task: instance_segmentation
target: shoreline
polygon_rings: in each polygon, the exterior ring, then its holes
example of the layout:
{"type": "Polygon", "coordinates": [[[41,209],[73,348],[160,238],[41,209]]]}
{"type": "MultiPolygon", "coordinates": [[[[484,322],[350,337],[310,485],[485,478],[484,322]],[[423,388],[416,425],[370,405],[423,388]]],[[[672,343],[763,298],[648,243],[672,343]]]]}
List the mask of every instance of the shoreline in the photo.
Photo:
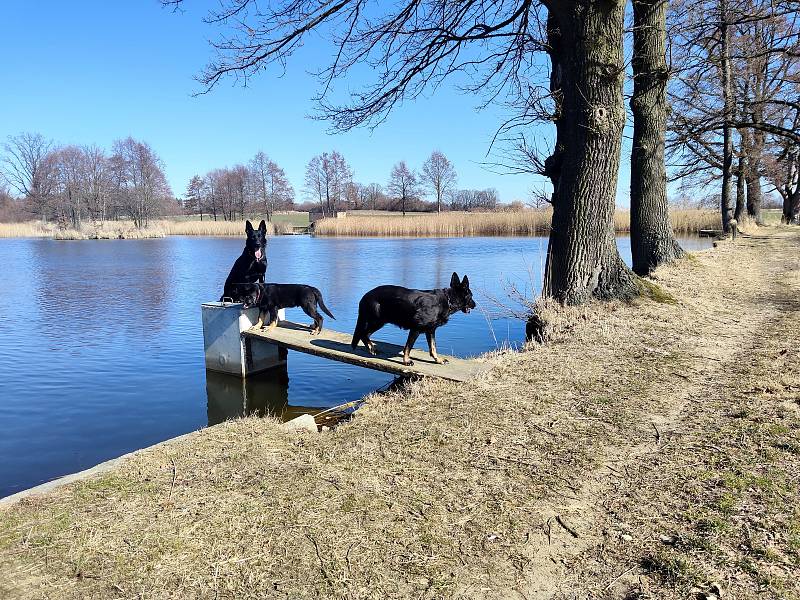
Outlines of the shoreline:
{"type": "MultiPolygon", "coordinates": [[[[352,211],[342,218],[325,218],[314,223],[310,232],[307,213],[279,214],[274,221],[268,223],[268,235],[304,235],[309,233],[316,237],[450,238],[463,237],[541,237],[550,235],[550,211],[536,211],[473,213],[452,212],[440,213],[414,213],[404,217],[398,214],[375,214],[365,215],[352,211]]],[[[244,234],[244,220],[226,221],[163,218],[153,220],[148,228],[138,229],[129,221],[112,221],[85,224],[80,231],[60,228],[39,222],[0,223],[0,238],[38,238],[64,240],[128,239],[158,238],[177,235],[199,237],[238,237],[244,234]]],[[[695,209],[682,209],[672,211],[673,229],[676,236],[693,236],[702,230],[719,228],[719,215],[714,211],[695,209]]],[[[617,211],[614,216],[615,234],[630,234],[629,212],[617,211]]]]}
{"type": "Polygon", "coordinates": [[[791,597],[800,587],[791,570],[800,568],[800,513],[785,499],[797,497],[800,478],[800,349],[800,228],[764,227],[657,271],[655,281],[675,303],[642,299],[629,303],[594,303],[578,308],[547,307],[550,343],[489,356],[494,370],[467,385],[425,380],[388,394],[370,396],[351,422],[325,433],[288,433],[275,423],[251,418],[231,421],[144,449],[99,476],[24,499],[0,510],[0,595],[74,597],[123,595],[255,597],[267,590],[290,597],[448,597],[481,594],[501,597],[644,594],[673,600],[720,581],[726,597],[791,597]],[[754,524],[745,533],[741,520],[754,524]]]}

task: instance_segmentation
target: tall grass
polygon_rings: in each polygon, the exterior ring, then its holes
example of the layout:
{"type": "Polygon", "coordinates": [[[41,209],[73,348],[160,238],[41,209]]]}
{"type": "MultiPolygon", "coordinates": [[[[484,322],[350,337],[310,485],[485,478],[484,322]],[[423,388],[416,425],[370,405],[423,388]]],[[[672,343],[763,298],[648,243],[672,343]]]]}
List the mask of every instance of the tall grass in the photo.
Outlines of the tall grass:
{"type": "Polygon", "coordinates": [[[52,228],[39,222],[25,222],[21,223],[0,223],[0,238],[24,238],[47,237],[52,237],[52,228]]]}
{"type": "MultiPolygon", "coordinates": [[[[195,220],[189,221],[162,220],[154,222],[155,226],[164,230],[165,235],[204,236],[240,236],[245,234],[245,221],[199,221],[195,220]]],[[[285,222],[276,224],[271,222],[267,224],[267,235],[283,234],[291,231],[291,224],[285,222]]]]}
{"type": "MultiPolygon", "coordinates": [[[[476,213],[452,212],[437,214],[416,214],[403,217],[383,215],[354,216],[338,219],[324,219],[315,223],[314,234],[324,236],[451,237],[482,236],[523,236],[546,235],[549,231],[552,213],[548,210],[535,211],[476,213]]],[[[693,234],[702,229],[720,228],[719,216],[716,211],[693,209],[682,209],[670,212],[674,232],[681,234],[693,234]]],[[[614,216],[615,230],[619,233],[630,233],[630,215],[628,211],[617,211],[614,216]]]]}
{"type": "MultiPolygon", "coordinates": [[[[0,238],[42,237],[63,240],[109,239],[130,239],[159,238],[171,235],[200,236],[243,236],[245,229],[245,221],[195,221],[160,219],[151,222],[147,228],[139,229],[135,227],[132,221],[109,221],[102,223],[86,223],[79,229],[61,228],[53,224],[44,224],[40,222],[10,223],[0,223],[0,238]]],[[[292,230],[292,223],[285,222],[277,224],[267,223],[267,235],[285,234],[292,230]]]]}

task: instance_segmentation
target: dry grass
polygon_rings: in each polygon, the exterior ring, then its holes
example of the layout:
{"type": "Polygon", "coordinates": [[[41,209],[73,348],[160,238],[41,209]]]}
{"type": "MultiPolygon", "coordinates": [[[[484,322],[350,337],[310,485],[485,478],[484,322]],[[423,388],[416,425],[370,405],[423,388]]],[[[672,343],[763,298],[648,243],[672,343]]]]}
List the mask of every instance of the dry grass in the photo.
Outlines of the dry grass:
{"type": "MultiPolygon", "coordinates": [[[[162,220],[155,222],[156,226],[162,228],[166,235],[207,236],[243,236],[245,229],[245,220],[235,221],[162,220]]],[[[274,223],[270,222],[266,224],[268,235],[284,234],[291,231],[291,224],[284,222],[274,223]]]]}
{"type": "Polygon", "coordinates": [[[682,598],[717,575],[731,598],[790,598],[800,590],[794,577],[800,555],[800,518],[795,505],[800,477],[800,409],[796,401],[800,317],[797,231],[770,229],[768,241],[743,238],[658,271],[658,282],[676,303],[595,304],[578,308],[544,307],[550,322],[550,344],[488,356],[495,368],[483,378],[466,384],[422,380],[401,391],[370,397],[353,422],[325,434],[286,433],[270,420],[241,419],[141,453],[112,473],[24,501],[0,514],[0,596],[14,597],[425,598],[605,597],[682,598]],[[695,517],[727,524],[712,555],[696,546],[665,546],[657,536],[677,527],[702,527],[695,517]],[[748,428],[735,428],[741,403],[748,403],[748,428]],[[770,477],[753,480],[746,472],[775,473],[776,487],[766,495],[770,477]],[[783,378],[769,371],[777,355],[783,378]],[[776,395],[786,406],[779,415],[772,404],[776,395]],[[728,474],[735,496],[726,496],[728,474]]]}
{"type": "MultiPolygon", "coordinates": [[[[243,236],[245,229],[245,221],[209,221],[160,219],[152,221],[147,228],[141,229],[136,228],[132,221],[108,221],[101,223],[85,223],[80,230],[59,228],[53,224],[43,224],[39,222],[14,223],[10,224],[0,223],[0,238],[25,237],[47,237],[60,240],[125,239],[157,238],[174,235],[197,236],[243,236]]],[[[291,224],[286,222],[276,223],[267,223],[267,235],[285,234],[291,231],[291,224]]]]}
{"type": "Polygon", "coordinates": [[[47,237],[52,237],[52,228],[39,222],[26,222],[22,223],[0,223],[0,238],[24,238],[47,237]]]}
{"type": "MultiPolygon", "coordinates": [[[[315,234],[326,236],[398,236],[423,237],[504,236],[531,236],[548,234],[552,212],[530,210],[515,212],[492,212],[478,213],[448,212],[440,214],[409,214],[405,218],[393,215],[348,216],[341,219],[326,219],[316,222],[314,230],[315,234]]],[[[678,233],[685,234],[697,233],[701,229],[719,228],[719,216],[715,211],[682,209],[672,211],[671,218],[674,230],[678,233]]],[[[630,232],[630,214],[625,211],[618,211],[614,218],[615,230],[620,233],[630,232]]]]}

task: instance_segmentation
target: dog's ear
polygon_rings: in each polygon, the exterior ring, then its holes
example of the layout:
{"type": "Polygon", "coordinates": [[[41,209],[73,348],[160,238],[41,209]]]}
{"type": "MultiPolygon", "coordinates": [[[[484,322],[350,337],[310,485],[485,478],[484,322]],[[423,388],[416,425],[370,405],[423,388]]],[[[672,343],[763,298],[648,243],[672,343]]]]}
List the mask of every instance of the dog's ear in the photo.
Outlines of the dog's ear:
{"type": "Polygon", "coordinates": [[[466,274],[463,278],[463,279],[461,282],[462,287],[466,289],[469,289],[469,281],[467,276],[466,274]]]}
{"type": "Polygon", "coordinates": [[[248,235],[250,235],[254,232],[254,228],[249,220],[246,220],[245,230],[248,235]]]}
{"type": "Polygon", "coordinates": [[[264,220],[262,219],[259,225],[259,229],[262,233],[262,234],[266,235],[266,224],[264,220]]]}
{"type": "Polygon", "coordinates": [[[460,286],[460,281],[458,276],[456,272],[453,272],[452,277],[451,275],[450,287],[452,288],[456,288],[460,286]]]}

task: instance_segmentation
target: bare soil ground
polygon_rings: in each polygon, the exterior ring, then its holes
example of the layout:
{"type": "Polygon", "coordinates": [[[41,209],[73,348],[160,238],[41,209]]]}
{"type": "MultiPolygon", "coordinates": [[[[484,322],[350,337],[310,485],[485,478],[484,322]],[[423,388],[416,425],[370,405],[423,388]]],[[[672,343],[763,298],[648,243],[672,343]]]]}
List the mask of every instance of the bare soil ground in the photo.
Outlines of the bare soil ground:
{"type": "Polygon", "coordinates": [[[692,256],[656,273],[661,290],[652,299],[551,310],[552,338],[547,345],[486,357],[495,366],[486,376],[466,384],[424,380],[398,392],[372,396],[351,423],[324,434],[288,433],[269,420],[241,419],[138,455],[110,474],[23,501],[0,512],[0,598],[536,598],[800,598],[800,231],[762,227],[750,236],[692,256]]]}

